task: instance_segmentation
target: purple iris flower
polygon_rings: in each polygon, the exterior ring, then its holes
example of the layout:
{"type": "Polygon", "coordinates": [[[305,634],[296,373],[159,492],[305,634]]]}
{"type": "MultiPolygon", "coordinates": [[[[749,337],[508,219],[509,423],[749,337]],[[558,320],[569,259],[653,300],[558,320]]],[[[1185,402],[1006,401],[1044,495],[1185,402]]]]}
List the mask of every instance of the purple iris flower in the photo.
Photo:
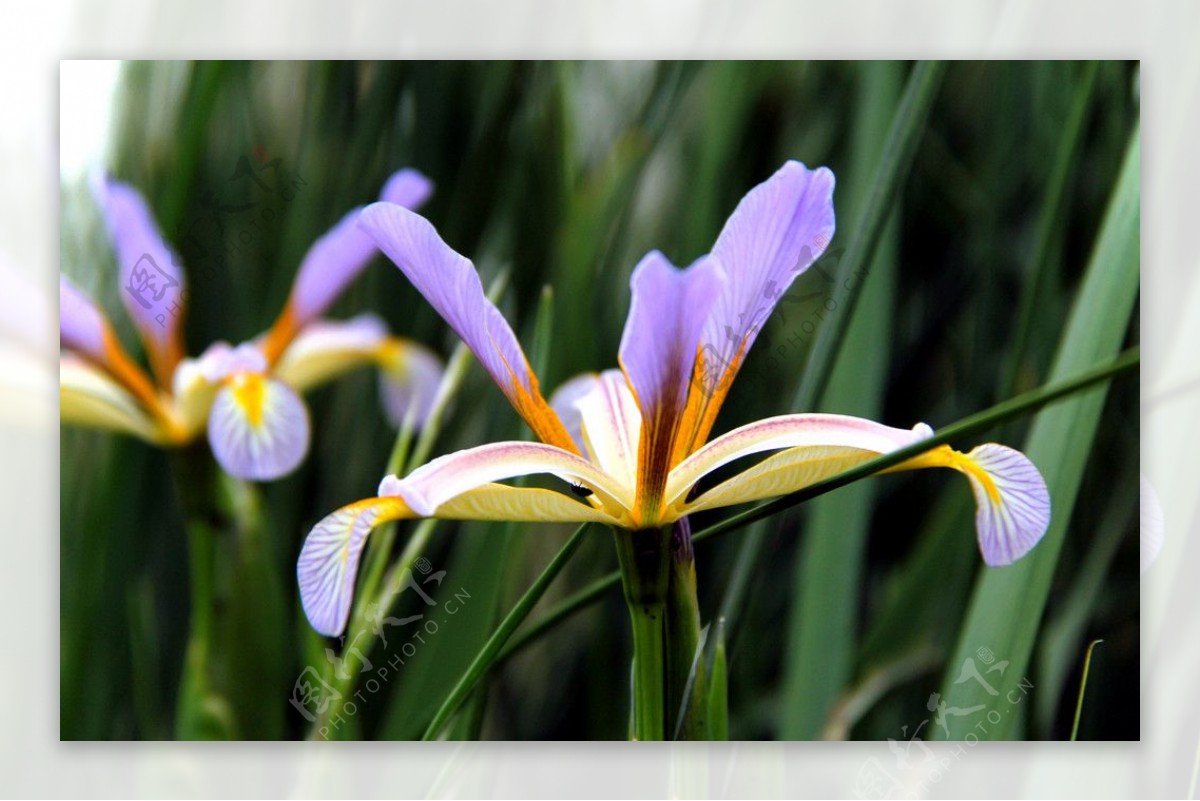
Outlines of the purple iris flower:
{"type": "MultiPolygon", "coordinates": [[[[419,428],[428,414],[444,367],[436,355],[414,342],[391,336],[382,321],[368,314],[346,321],[323,320],[321,316],[378,251],[372,239],[356,225],[361,207],[353,210],[311,247],[302,262],[284,310],[266,334],[235,347],[225,342],[214,343],[198,358],[185,358],[180,327],[186,307],[186,281],[178,259],[166,242],[145,200],[133,187],[102,176],[92,186],[113,244],[119,269],[120,296],[141,337],[152,370],[148,373],[126,353],[102,311],[65,276],[60,276],[60,392],[62,421],[125,432],[166,448],[188,444],[205,428],[215,457],[225,471],[244,480],[273,480],[294,471],[307,453],[310,436],[309,415],[299,393],[350,370],[370,363],[380,368],[383,405],[392,423],[399,426],[406,417],[419,428]]],[[[379,198],[397,208],[418,208],[432,192],[432,183],[416,170],[404,169],[389,177],[379,198]]]]}
{"type": "MultiPolygon", "coordinates": [[[[473,264],[446,245],[426,219],[394,203],[376,202],[361,212],[360,225],[464,341],[541,442],[500,442],[439,457],[402,478],[386,476],[376,496],[344,507],[319,522],[309,534],[298,560],[302,604],[313,627],[325,635],[338,635],[347,624],[359,558],[370,530],[386,521],[420,517],[528,522],[597,522],[632,530],[663,527],[696,512],[787,494],[933,434],[926,424],[903,430],[860,418],[827,414],[793,414],[759,420],[709,440],[718,411],[777,297],[824,252],[834,234],[833,175],[827,168],[812,170],[793,160],[747,194],[732,213],[709,254],[681,270],[660,253],[651,251],[636,267],[631,278],[632,302],[618,353],[619,368],[571,379],[547,401],[511,327],[486,297],[473,264]],[[698,481],[719,468],[749,455],[772,454],[698,495],[692,492],[698,481]],[[571,492],[504,485],[499,481],[543,472],[573,484],[571,492]]],[[[968,477],[977,502],[977,534],[983,557],[990,566],[1010,564],[1030,550],[1047,530],[1051,505],[1042,475],[1023,454],[1002,445],[984,444],[965,454],[941,445],[892,469],[951,467],[968,477]]]]}

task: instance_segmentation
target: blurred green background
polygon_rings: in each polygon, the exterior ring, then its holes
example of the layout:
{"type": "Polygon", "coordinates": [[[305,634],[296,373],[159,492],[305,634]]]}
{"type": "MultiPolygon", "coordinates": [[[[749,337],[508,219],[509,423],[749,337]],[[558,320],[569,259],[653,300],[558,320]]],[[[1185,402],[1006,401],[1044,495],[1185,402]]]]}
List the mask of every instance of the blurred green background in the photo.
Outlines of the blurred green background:
{"type": "MultiPolygon", "coordinates": [[[[838,231],[829,253],[846,248],[878,169],[910,63],[484,63],[138,63],[123,65],[107,169],[143,191],[187,267],[191,293],[185,336],[193,355],[218,338],[238,342],[265,330],[280,310],[305,249],[351,207],[372,200],[391,171],[411,165],[434,179],[436,194],[423,211],[453,248],[473,259],[487,282],[504,268],[511,276],[501,307],[529,350],[541,289],[553,287],[553,328],[543,386],[550,389],[579,372],[615,366],[633,264],[652,247],[683,265],[707,251],[740,197],[790,158],[834,169],[838,231]],[[247,243],[236,213],[221,242],[195,228],[216,195],[230,203],[251,186],[229,181],[242,157],[276,157],[296,193],[247,243]]],[[[1022,62],[949,64],[840,346],[819,410],[863,415],[895,426],[944,425],[1047,381],[1071,314],[1083,315],[1126,346],[1137,342],[1138,314],[1075,304],[1139,119],[1136,63],[1022,62]]],[[[700,599],[706,621],[726,610],[731,739],[934,738],[936,698],[959,675],[953,654],[1004,646],[963,633],[980,572],[969,488],[957,475],[923,472],[874,478],[697,547],[700,599]]],[[[171,738],[188,625],[188,551],[168,454],[128,439],[64,426],[61,442],[61,735],[63,739],[171,738]]],[[[1099,637],[1080,720],[1080,739],[1138,739],[1138,386],[1124,379],[1107,394],[1096,433],[1070,445],[1083,473],[1065,528],[1044,608],[1011,607],[1036,637],[1024,674],[1034,690],[1013,714],[1012,737],[1063,740],[1071,733],[1085,648],[1099,637]]],[[[395,437],[378,406],[374,374],[364,370],[312,393],[313,444],[299,472],[262,488],[263,561],[250,579],[233,569],[218,575],[218,595],[254,610],[241,655],[222,679],[234,718],[224,736],[292,739],[311,735],[308,722],[288,702],[300,671],[332,669],[299,609],[294,569],[303,536],[325,513],[375,492],[395,437]]],[[[425,556],[446,575],[441,598],[465,590],[471,600],[358,708],[337,736],[376,739],[416,737],[497,622],[567,538],[564,527],[440,523],[425,556]]],[[[620,739],[626,737],[631,649],[625,605],[615,591],[520,651],[475,694],[450,736],[495,739],[620,739]]],[[[799,278],[766,325],[720,416],[716,432],[788,410],[816,330],[828,319],[833,262],[825,261],[799,278]]],[[[129,349],[137,339],[120,306],[114,259],[85,186],[63,182],[61,267],[103,305],[129,349]]],[[[374,310],[396,331],[449,355],[457,341],[397,270],[380,257],[332,309],[335,319],[374,310]]],[[[472,367],[434,453],[525,435],[520,421],[480,369],[472,367]]],[[[595,530],[532,617],[616,566],[610,535],[595,530]]],[[[1029,419],[993,431],[986,439],[1028,448],[1029,419]]],[[[421,602],[409,594],[391,613],[401,618],[421,602]]]]}

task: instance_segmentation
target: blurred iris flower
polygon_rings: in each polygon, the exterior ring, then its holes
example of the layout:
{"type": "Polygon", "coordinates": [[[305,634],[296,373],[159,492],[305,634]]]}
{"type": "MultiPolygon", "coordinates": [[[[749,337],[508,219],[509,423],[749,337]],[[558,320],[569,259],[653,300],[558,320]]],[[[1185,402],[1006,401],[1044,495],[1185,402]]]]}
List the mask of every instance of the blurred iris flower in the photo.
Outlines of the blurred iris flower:
{"type": "MultiPolygon", "coordinates": [[[[437,458],[404,477],[386,476],[374,497],[345,506],[320,521],[308,535],[297,564],[303,606],[314,629],[326,635],[340,635],[347,623],[360,556],[370,530],[386,521],[419,517],[527,522],[597,522],[628,530],[661,529],[695,512],[787,494],[932,434],[927,424],[905,430],[858,418],[828,414],[792,414],[756,421],[708,441],[708,436],[732,382],[778,297],[825,249],[834,233],[833,173],[791,161],[741,199],[709,253],[685,269],[675,268],[659,251],[647,254],[631,274],[632,299],[618,354],[620,368],[571,379],[547,401],[511,328],[485,295],[473,264],[446,245],[426,219],[395,203],[377,202],[361,212],[360,225],[470,348],[541,442],[503,442],[471,448],[437,458]],[[737,459],[768,452],[774,454],[702,492],[697,491],[699,480],[737,459]],[[566,492],[496,483],[530,474],[551,474],[573,485],[566,492]]],[[[1009,564],[1033,548],[1048,528],[1050,503],[1044,479],[1025,455],[1002,445],[984,444],[965,454],[941,445],[893,469],[949,467],[968,477],[977,502],[977,534],[983,557],[989,565],[1009,564]]]]}
{"type": "MultiPolygon", "coordinates": [[[[185,278],[178,258],[165,241],[143,197],[131,186],[98,176],[93,185],[119,264],[120,296],[140,334],[152,369],[149,375],[125,352],[103,312],[65,276],[60,276],[60,396],[62,421],[125,432],[162,447],[178,447],[193,441],[205,426],[214,456],[225,471],[244,480],[273,480],[296,469],[307,452],[310,436],[308,412],[298,393],[357,367],[373,363],[381,369],[383,402],[390,421],[398,427],[407,415],[418,428],[429,411],[443,370],[440,360],[421,345],[389,335],[383,322],[371,314],[336,322],[319,318],[378,252],[372,241],[356,224],[361,207],[353,210],[311,246],[300,266],[286,306],[268,332],[237,347],[218,341],[197,358],[185,358],[181,329],[187,297],[185,278]]],[[[432,183],[416,170],[404,169],[391,176],[379,197],[398,208],[418,208],[432,192],[432,183]]]]}

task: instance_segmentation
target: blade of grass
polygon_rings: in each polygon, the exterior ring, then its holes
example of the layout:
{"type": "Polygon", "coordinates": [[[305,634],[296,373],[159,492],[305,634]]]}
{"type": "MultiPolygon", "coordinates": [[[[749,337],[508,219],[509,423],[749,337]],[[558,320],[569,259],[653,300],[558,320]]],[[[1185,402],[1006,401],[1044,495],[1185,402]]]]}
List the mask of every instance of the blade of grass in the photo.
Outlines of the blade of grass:
{"type": "Polygon", "coordinates": [[[1076,88],[1072,104],[1063,126],[1062,134],[1048,177],[1027,266],[1028,276],[1024,282],[1005,374],[999,386],[999,397],[1007,397],[1017,390],[1020,369],[1024,360],[1028,359],[1027,348],[1040,297],[1044,295],[1050,262],[1049,251],[1061,216],[1067,181],[1076,151],[1079,146],[1098,68],[1098,62],[1088,62],[1076,88]]]}
{"type": "MultiPolygon", "coordinates": [[[[795,577],[784,656],[783,702],[780,708],[779,734],[785,740],[811,740],[819,736],[830,709],[852,677],[862,561],[876,485],[867,481],[813,501],[792,571],[795,577]]],[[[876,420],[880,417],[887,372],[899,230],[894,202],[888,223],[869,267],[869,279],[861,291],[862,299],[848,326],[819,406],[820,411],[854,415],[876,420]]],[[[881,137],[899,95],[900,82],[896,64],[876,62],[864,66],[855,130],[855,175],[877,175],[876,162],[886,143],[881,137]]],[[[859,217],[862,202],[853,196],[849,205],[853,217],[859,217]]]]}
{"type": "MultiPolygon", "coordinates": [[[[977,581],[971,604],[943,685],[942,697],[949,707],[971,708],[981,705],[987,714],[1000,714],[1001,720],[981,735],[991,739],[1009,739],[1019,734],[1007,695],[1027,679],[1029,663],[1080,484],[1107,392],[1098,389],[1039,415],[1032,427],[1024,451],[1045,477],[1055,509],[1048,533],[1029,556],[1008,568],[984,571],[977,581]],[[980,648],[987,648],[1009,664],[1001,677],[992,676],[988,687],[977,681],[956,682],[962,668],[980,648]]],[[[1119,180],[1114,190],[1094,250],[1050,375],[1057,380],[1116,352],[1124,335],[1139,287],[1140,165],[1140,136],[1136,127],[1130,138],[1119,180]]],[[[947,730],[935,729],[936,736],[959,740],[973,724],[977,716],[950,717],[947,730]]]]}
{"type": "Polygon", "coordinates": [[[1104,640],[1098,639],[1091,642],[1088,647],[1086,652],[1083,669],[1070,739],[1072,742],[1077,741],[1079,727],[1091,663],[1094,651],[1097,645],[1102,644],[1104,640]]]}

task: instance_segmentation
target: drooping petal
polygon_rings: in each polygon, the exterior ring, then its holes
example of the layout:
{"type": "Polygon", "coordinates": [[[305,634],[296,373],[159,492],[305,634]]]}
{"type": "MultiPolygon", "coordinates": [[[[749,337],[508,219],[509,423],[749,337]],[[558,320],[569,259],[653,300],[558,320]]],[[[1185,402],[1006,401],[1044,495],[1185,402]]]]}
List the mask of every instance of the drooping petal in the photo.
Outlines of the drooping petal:
{"type": "MultiPolygon", "coordinates": [[[[776,466],[786,466],[789,458],[802,465],[809,454],[815,459],[836,459],[857,454],[864,460],[911,444],[931,435],[931,429],[922,423],[910,430],[895,428],[857,417],[829,414],[797,414],[769,418],[745,425],[716,438],[682,462],[670,474],[665,503],[674,505],[705,475],[740,458],[769,451],[791,449],[796,451],[788,457],[778,453],[776,466]]],[[[700,495],[696,502],[687,506],[688,512],[725,504],[712,502],[713,498],[729,499],[727,503],[738,503],[739,490],[751,493],[750,484],[761,474],[765,477],[770,470],[768,460],[700,495]]],[[[770,491],[754,497],[759,498],[781,493],[770,491]]],[[[810,464],[799,468],[805,471],[812,469],[810,464]]]]}
{"type": "Polygon", "coordinates": [[[568,482],[580,482],[594,491],[596,497],[612,515],[620,515],[632,500],[627,491],[605,473],[581,457],[553,446],[528,442],[499,442],[468,449],[439,457],[417,469],[401,480],[389,476],[381,486],[380,494],[399,494],[420,516],[433,516],[445,502],[479,486],[524,475],[552,474],[568,482]]]}
{"type": "Polygon", "coordinates": [[[981,552],[986,563],[992,566],[1008,565],[1025,555],[1039,542],[1049,526],[1051,504],[1046,484],[1039,471],[1025,455],[1014,449],[993,442],[976,447],[964,456],[947,448],[950,466],[969,477],[977,504],[976,527],[981,552]]]}
{"type": "Polygon", "coordinates": [[[308,534],[298,559],[297,574],[302,606],[312,627],[323,636],[338,636],[344,630],[349,616],[358,566],[366,539],[373,527],[391,521],[415,516],[401,498],[383,497],[363,500],[342,508],[322,519],[308,534]]]}
{"type": "Polygon", "coordinates": [[[216,395],[209,415],[208,438],[217,462],[231,475],[250,480],[265,481],[279,478],[291,472],[300,464],[308,449],[310,430],[307,410],[299,396],[283,382],[255,372],[239,372],[230,377],[216,395]]]}
{"type": "Polygon", "coordinates": [[[427,220],[395,204],[377,203],[369,206],[361,213],[360,224],[379,246],[463,340],[519,413],[543,442],[573,451],[575,445],[563,424],[541,394],[537,380],[511,328],[496,307],[486,297],[474,265],[447,245],[427,220]]]}
{"type": "Polygon", "coordinates": [[[551,407],[561,421],[574,442],[579,453],[586,453],[586,447],[582,437],[582,416],[577,403],[590,392],[599,383],[599,374],[592,372],[586,372],[569,379],[556,388],[549,401],[551,407]]]}
{"type": "MultiPolygon", "coordinates": [[[[357,570],[366,539],[373,528],[386,522],[418,516],[400,496],[386,495],[357,502],[337,511],[320,521],[307,537],[298,560],[297,570],[303,608],[314,629],[327,636],[336,636],[342,633],[347,623],[352,603],[357,570]]],[[[484,484],[443,503],[434,515],[440,519],[497,520],[520,522],[613,522],[612,518],[602,512],[559,493],[544,489],[511,487],[497,484],[484,484]]]]}
{"type": "Polygon", "coordinates": [[[624,374],[618,370],[607,370],[602,373],[589,393],[579,400],[576,405],[581,417],[581,436],[592,462],[622,486],[630,497],[635,495],[638,475],[639,445],[642,428],[641,414],[624,374]]]}
{"type": "Polygon", "coordinates": [[[662,254],[655,251],[644,257],[634,270],[631,279],[632,300],[619,351],[619,360],[641,411],[642,423],[639,454],[638,508],[644,512],[658,508],[669,469],[674,465],[675,445],[684,412],[702,332],[715,299],[723,290],[726,278],[719,263],[711,258],[702,259],[685,270],[676,269],[662,254]]]}
{"type": "Polygon", "coordinates": [[[273,373],[298,391],[304,392],[345,372],[376,361],[380,350],[389,337],[386,325],[378,316],[367,313],[345,321],[317,320],[308,325],[286,349],[274,367],[273,373]]]}
{"type": "Polygon", "coordinates": [[[835,222],[832,198],[835,180],[831,171],[823,167],[812,171],[799,162],[789,161],[766,181],[748,192],[728,219],[713,248],[712,255],[719,260],[729,279],[714,304],[705,328],[686,416],[688,422],[680,438],[683,456],[700,446],[706,439],[732,383],[759,331],[792,281],[822,255],[834,234],[835,222]]]}
{"type": "Polygon", "coordinates": [[[168,385],[174,368],[183,355],[180,333],[187,288],[180,260],[167,243],[142,195],[134,188],[105,176],[95,176],[93,188],[114,247],[120,280],[120,297],[145,342],[154,371],[162,385],[168,385]]]}
{"type": "MultiPolygon", "coordinates": [[[[302,328],[325,312],[378,252],[374,242],[358,227],[357,220],[362,210],[361,206],[353,209],[341,218],[338,223],[311,246],[301,263],[286,307],[264,341],[264,352],[273,362],[302,328]]],[[[380,199],[417,209],[432,193],[432,182],[416,170],[404,169],[392,175],[385,184],[380,199]]]]}
{"type": "Polygon", "coordinates": [[[60,422],[117,431],[130,434],[153,444],[167,444],[170,440],[169,435],[132,395],[103,371],[81,358],[65,353],[60,359],[60,422]]]}
{"type": "Polygon", "coordinates": [[[109,326],[103,314],[85,294],[72,282],[66,276],[60,275],[60,347],[84,354],[98,363],[104,364],[107,359],[105,345],[109,330],[109,326]]]}

